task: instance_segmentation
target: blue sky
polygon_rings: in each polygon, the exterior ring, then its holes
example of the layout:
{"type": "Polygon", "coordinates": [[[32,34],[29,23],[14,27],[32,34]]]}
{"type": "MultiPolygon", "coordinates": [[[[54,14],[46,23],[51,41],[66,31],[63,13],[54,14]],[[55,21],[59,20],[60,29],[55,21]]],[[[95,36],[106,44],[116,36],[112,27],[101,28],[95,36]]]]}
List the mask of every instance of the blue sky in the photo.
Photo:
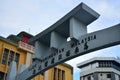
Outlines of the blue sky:
{"type": "MultiPolygon", "coordinates": [[[[103,29],[114,25],[120,23],[120,9],[119,4],[120,6],[120,0],[0,0],[0,36],[6,37],[11,34],[17,34],[22,31],[25,31],[35,35],[47,28],[58,20],[66,14],[76,6],[82,2],[83,2],[100,14],[100,17],[95,21],[88,26],[88,33],[103,29]]],[[[87,54],[71,60],[66,62],[70,64],[74,67],[74,80],[79,80],[80,71],[81,70],[77,68],[76,65],[77,64],[88,59],[98,56],[97,57],[103,56],[108,57],[120,57],[120,45],[112,47],[105,49],[104,49],[87,54]]]]}

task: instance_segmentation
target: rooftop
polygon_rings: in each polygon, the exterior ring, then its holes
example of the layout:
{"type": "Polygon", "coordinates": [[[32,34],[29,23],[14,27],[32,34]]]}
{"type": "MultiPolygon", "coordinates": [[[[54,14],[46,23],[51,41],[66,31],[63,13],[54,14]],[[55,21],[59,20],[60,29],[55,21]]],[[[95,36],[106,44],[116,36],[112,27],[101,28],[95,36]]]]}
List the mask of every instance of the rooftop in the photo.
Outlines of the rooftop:
{"type": "Polygon", "coordinates": [[[17,34],[17,36],[26,35],[30,37],[32,37],[34,36],[24,31],[21,31],[21,32],[17,34]]]}
{"type": "Polygon", "coordinates": [[[120,59],[119,59],[112,57],[96,57],[85,61],[78,64],[77,63],[77,67],[81,68],[82,67],[85,65],[95,62],[100,61],[112,61],[116,62],[120,64],[120,59]]]}
{"type": "Polygon", "coordinates": [[[19,45],[15,43],[8,39],[1,36],[0,35],[0,40],[4,41],[13,45],[17,46],[19,45]]]}

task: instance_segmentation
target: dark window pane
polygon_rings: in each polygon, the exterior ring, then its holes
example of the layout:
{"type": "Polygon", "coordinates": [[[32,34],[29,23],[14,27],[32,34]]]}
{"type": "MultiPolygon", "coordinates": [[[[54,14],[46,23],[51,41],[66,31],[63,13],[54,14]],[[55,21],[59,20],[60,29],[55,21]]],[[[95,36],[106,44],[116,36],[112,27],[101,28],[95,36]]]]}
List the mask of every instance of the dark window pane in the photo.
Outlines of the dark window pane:
{"type": "Polygon", "coordinates": [[[65,80],[65,71],[62,71],[62,80],[65,80]]]}
{"type": "Polygon", "coordinates": [[[19,62],[20,54],[16,53],[15,57],[15,61],[18,66],[19,62]]]}
{"type": "Polygon", "coordinates": [[[107,78],[111,78],[111,74],[109,74],[111,73],[107,74],[107,78]]]}
{"type": "Polygon", "coordinates": [[[87,80],[91,80],[91,77],[89,76],[88,75],[87,80]]]}
{"type": "Polygon", "coordinates": [[[4,51],[2,59],[2,64],[6,64],[8,56],[9,50],[8,49],[4,49],[4,51]]]}
{"type": "Polygon", "coordinates": [[[61,70],[59,68],[58,70],[58,80],[60,80],[61,74],[61,70]]]}
{"type": "Polygon", "coordinates": [[[12,51],[10,51],[8,62],[8,65],[10,65],[10,64],[13,60],[14,56],[14,52],[12,51]]]}
{"type": "Polygon", "coordinates": [[[57,68],[54,68],[54,80],[58,80],[56,78],[57,71],[57,68]]]}
{"type": "Polygon", "coordinates": [[[2,72],[0,72],[0,80],[3,80],[4,76],[4,73],[2,72]]]}

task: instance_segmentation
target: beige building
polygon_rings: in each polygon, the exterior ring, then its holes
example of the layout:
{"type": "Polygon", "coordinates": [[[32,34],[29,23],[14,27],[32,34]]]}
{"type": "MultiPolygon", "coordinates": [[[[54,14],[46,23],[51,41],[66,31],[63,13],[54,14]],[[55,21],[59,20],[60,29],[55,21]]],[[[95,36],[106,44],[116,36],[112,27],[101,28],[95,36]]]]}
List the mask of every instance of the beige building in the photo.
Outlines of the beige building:
{"type": "Polygon", "coordinates": [[[81,69],[80,78],[80,80],[120,80],[120,59],[118,59],[111,57],[97,57],[93,58],[84,62],[78,64],[77,67],[81,69]]]}

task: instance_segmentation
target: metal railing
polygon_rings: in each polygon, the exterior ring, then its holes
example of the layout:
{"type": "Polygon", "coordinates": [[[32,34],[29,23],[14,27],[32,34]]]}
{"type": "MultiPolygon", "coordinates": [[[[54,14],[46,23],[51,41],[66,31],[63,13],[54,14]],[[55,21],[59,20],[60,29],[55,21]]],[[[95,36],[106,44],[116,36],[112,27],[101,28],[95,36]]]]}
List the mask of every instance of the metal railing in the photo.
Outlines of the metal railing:
{"type": "Polygon", "coordinates": [[[28,51],[32,53],[34,53],[35,47],[31,45],[21,41],[19,41],[18,45],[20,46],[18,47],[24,50],[28,51]]]}

